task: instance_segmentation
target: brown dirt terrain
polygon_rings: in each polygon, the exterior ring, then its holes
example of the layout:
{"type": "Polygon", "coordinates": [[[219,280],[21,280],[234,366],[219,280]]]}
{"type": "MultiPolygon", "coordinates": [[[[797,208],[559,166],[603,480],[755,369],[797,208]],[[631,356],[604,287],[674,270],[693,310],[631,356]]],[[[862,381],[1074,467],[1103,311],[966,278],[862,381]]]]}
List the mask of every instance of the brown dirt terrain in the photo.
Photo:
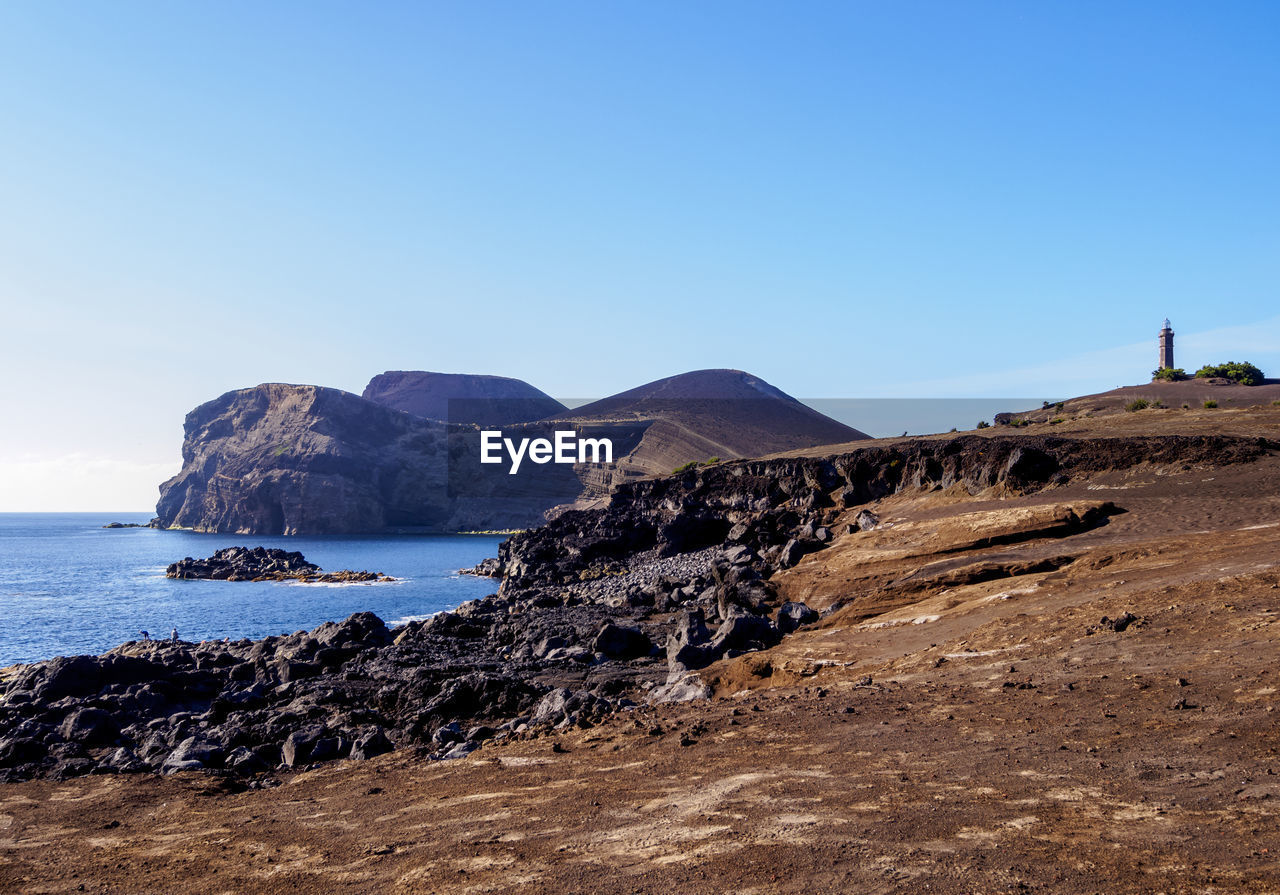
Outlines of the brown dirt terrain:
{"type": "Polygon", "coordinates": [[[1201,409],[1205,401],[1215,401],[1219,408],[1241,409],[1261,405],[1269,405],[1280,399],[1280,380],[1267,380],[1257,386],[1246,386],[1224,378],[1193,378],[1178,382],[1156,381],[1140,385],[1122,387],[1101,393],[1073,398],[1061,403],[1063,407],[1031,408],[1014,416],[1041,423],[1054,418],[1070,418],[1085,415],[1096,416],[1124,412],[1127,406],[1140,399],[1172,409],[1201,409]]]}
{"type": "MultiPolygon", "coordinates": [[[[1280,457],[1221,468],[1140,467],[1098,475],[1032,495],[938,491],[899,494],[871,506],[881,519],[876,530],[847,532],[775,579],[784,595],[835,611],[772,649],[716,664],[702,673],[718,693],[714,700],[625,711],[597,727],[490,746],[463,760],[432,764],[403,753],[281,776],[278,788],[229,793],[209,776],[109,777],[18,783],[0,788],[0,891],[27,892],[1040,892],[1280,892],[1280,457]]],[[[1144,411],[1011,431],[1061,434],[1280,433],[1280,407],[1243,410],[1144,411]]]]}

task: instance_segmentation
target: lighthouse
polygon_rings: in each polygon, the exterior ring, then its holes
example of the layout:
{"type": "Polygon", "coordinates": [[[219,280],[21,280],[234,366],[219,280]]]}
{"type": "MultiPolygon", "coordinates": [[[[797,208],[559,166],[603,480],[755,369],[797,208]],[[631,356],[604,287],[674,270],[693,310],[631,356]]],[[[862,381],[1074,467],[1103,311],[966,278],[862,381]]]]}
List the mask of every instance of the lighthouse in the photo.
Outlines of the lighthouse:
{"type": "Polygon", "coordinates": [[[1166,317],[1159,335],[1159,361],[1157,369],[1174,369],[1174,334],[1170,322],[1166,317]]]}

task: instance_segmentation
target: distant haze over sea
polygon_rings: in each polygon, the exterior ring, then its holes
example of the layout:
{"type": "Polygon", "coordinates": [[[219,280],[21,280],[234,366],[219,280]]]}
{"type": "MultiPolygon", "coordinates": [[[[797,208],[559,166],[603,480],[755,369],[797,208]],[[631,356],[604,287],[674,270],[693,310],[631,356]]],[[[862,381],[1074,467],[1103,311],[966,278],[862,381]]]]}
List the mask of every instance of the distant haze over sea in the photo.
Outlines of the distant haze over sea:
{"type": "MultiPolygon", "coordinates": [[[[900,436],[904,432],[913,435],[943,433],[953,429],[966,430],[974,428],[981,419],[990,422],[996,413],[1039,409],[1047,398],[811,398],[799,399],[806,405],[844,424],[858,429],[874,437],[900,436]]],[[[598,399],[592,398],[557,398],[571,410],[598,399]]]]}

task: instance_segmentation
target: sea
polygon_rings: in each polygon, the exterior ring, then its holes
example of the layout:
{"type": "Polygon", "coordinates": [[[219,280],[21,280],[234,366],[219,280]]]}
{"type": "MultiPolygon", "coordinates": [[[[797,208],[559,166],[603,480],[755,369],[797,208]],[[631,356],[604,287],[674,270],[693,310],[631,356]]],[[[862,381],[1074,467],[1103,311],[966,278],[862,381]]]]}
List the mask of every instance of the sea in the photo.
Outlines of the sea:
{"type": "Polygon", "coordinates": [[[457,573],[493,555],[504,536],[489,535],[265,536],[226,535],[134,528],[105,529],[106,522],[145,523],[151,514],[58,513],[0,513],[0,668],[64,655],[99,654],[148,631],[152,638],[167,637],[176,629],[181,640],[258,638],[303,630],[362,611],[372,611],[392,626],[423,618],[495,592],[495,581],[457,573]],[[239,582],[171,580],[164,576],[167,565],[188,556],[203,557],[228,546],[276,547],[299,552],[326,571],[365,570],[390,574],[396,581],[358,584],[306,584],[295,582],[239,582]]]}

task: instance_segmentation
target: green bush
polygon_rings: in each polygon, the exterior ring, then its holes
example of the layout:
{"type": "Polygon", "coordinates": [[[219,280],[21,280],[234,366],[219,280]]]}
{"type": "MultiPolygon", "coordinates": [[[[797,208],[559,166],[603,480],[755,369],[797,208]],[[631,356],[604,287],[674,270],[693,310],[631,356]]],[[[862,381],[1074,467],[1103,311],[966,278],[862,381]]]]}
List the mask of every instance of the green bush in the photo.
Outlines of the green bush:
{"type": "Polygon", "coordinates": [[[1052,425],[1056,425],[1065,422],[1065,418],[1061,417],[1057,417],[1048,421],[1052,425]]]}
{"type": "Polygon", "coordinates": [[[1152,406],[1152,402],[1144,398],[1138,398],[1126,405],[1124,409],[1128,412],[1135,412],[1146,409],[1152,406]]]}
{"type": "Polygon", "coordinates": [[[1156,381],[1168,381],[1173,382],[1185,380],[1189,378],[1183,368],[1173,368],[1163,367],[1153,371],[1152,377],[1156,381]]]}
{"type": "Polygon", "coordinates": [[[1055,410],[1059,411],[1059,412],[1063,411],[1064,407],[1064,402],[1057,402],[1054,406],[1055,410]]]}
{"type": "Polygon", "coordinates": [[[717,456],[713,456],[706,461],[706,465],[713,465],[719,462],[722,459],[717,456]]]}
{"type": "Polygon", "coordinates": [[[1204,401],[1203,406],[1207,409],[1212,409],[1218,407],[1218,402],[1215,400],[1209,399],[1204,401]]]}
{"type": "Polygon", "coordinates": [[[1205,365],[1196,372],[1195,377],[1200,378],[1207,378],[1218,377],[1230,379],[1241,384],[1251,386],[1261,384],[1265,378],[1261,370],[1251,363],[1230,361],[1224,364],[1212,365],[1205,365]]]}
{"type": "Polygon", "coordinates": [[[689,462],[677,467],[673,470],[673,474],[678,474],[698,468],[703,464],[697,461],[689,461],[689,462]]]}
{"type": "MultiPolygon", "coordinates": [[[[976,429],[982,429],[989,428],[991,424],[984,420],[980,420],[977,424],[976,429]]],[[[1275,403],[1280,404],[1280,400],[1275,403]]]]}

